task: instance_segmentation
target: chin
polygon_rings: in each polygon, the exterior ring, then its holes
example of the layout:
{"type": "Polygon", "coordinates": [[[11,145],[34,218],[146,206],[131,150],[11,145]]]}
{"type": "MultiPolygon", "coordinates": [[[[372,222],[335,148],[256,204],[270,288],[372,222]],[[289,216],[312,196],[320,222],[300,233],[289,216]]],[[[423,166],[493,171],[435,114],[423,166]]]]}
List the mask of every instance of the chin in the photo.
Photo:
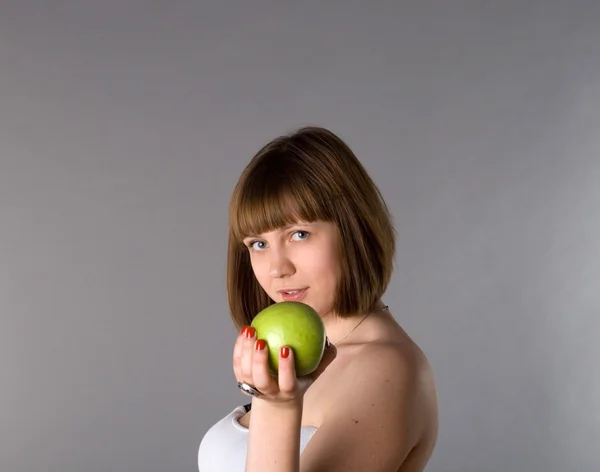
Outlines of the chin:
{"type": "Polygon", "coordinates": [[[302,302],[308,305],[312,308],[321,316],[326,312],[320,304],[313,303],[310,301],[305,300],[302,302]]]}

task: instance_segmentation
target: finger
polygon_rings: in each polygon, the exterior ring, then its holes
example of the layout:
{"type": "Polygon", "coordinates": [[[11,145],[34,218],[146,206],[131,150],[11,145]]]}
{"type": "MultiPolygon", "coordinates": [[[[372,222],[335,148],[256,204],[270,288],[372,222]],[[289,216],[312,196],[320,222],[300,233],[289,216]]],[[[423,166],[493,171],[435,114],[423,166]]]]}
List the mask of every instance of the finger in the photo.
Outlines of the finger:
{"type": "Polygon", "coordinates": [[[257,339],[254,347],[252,372],[254,385],[258,390],[265,394],[276,394],[278,389],[277,382],[270,373],[268,359],[269,351],[266,341],[262,339],[257,339]]]}
{"type": "Polygon", "coordinates": [[[241,368],[242,376],[243,380],[250,383],[253,382],[253,371],[252,367],[254,346],[256,331],[253,327],[248,327],[245,333],[243,343],[241,362],[241,368]]]}
{"type": "Polygon", "coordinates": [[[233,366],[234,374],[237,380],[240,381],[242,380],[242,375],[241,362],[245,337],[247,326],[244,326],[238,335],[234,346],[233,353],[233,366]]]}
{"type": "Polygon", "coordinates": [[[298,387],[297,382],[294,361],[294,354],[292,349],[287,346],[282,346],[279,351],[278,382],[280,391],[285,394],[292,395],[296,393],[298,387]]]}

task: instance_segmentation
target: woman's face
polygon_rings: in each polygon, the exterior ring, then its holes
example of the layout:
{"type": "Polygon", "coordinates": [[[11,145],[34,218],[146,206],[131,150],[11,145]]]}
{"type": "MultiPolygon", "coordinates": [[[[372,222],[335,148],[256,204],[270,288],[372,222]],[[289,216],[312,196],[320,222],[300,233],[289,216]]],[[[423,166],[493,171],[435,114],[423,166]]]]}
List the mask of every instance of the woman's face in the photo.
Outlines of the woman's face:
{"type": "Polygon", "coordinates": [[[311,223],[299,222],[294,225],[258,235],[245,238],[243,243],[248,247],[253,271],[260,285],[274,302],[289,301],[300,301],[309,305],[323,316],[332,310],[339,276],[338,239],[336,227],[332,222],[317,221],[311,223]]]}

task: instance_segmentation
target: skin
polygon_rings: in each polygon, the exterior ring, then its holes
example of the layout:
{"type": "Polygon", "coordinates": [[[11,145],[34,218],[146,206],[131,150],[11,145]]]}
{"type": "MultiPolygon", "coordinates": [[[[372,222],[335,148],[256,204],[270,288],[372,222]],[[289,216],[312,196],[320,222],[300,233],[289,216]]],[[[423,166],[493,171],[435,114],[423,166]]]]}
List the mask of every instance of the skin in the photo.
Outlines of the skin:
{"type": "MultiPolygon", "coordinates": [[[[236,340],[233,355],[233,367],[236,379],[256,386],[264,395],[252,399],[252,410],[240,419],[240,424],[249,428],[249,436],[246,472],[301,472],[365,470],[387,472],[414,472],[423,470],[433,450],[438,430],[437,396],[430,366],[424,354],[395,320],[389,311],[373,311],[361,325],[338,345],[328,348],[317,371],[301,380],[295,377],[292,350],[285,358],[280,351],[278,378],[269,375],[266,350],[252,328],[244,328],[236,340]],[[314,426],[319,429],[299,456],[300,427],[304,425],[314,426]]],[[[366,313],[340,319],[333,310],[334,293],[338,277],[337,235],[335,226],[329,222],[298,223],[298,224],[245,239],[255,276],[266,293],[276,302],[282,301],[279,289],[309,287],[304,301],[322,315],[328,336],[334,343],[353,329],[366,313]]]]}

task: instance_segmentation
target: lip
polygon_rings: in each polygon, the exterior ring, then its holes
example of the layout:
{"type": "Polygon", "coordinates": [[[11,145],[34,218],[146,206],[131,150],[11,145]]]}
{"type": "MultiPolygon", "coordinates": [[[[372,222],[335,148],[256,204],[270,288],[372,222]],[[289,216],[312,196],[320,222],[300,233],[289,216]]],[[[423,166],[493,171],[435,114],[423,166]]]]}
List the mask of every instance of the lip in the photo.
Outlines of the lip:
{"type": "Polygon", "coordinates": [[[301,291],[306,290],[309,288],[307,287],[301,287],[299,288],[287,288],[279,290],[278,289],[278,293],[283,293],[293,291],[301,291]]]}
{"type": "Polygon", "coordinates": [[[283,301],[300,301],[305,297],[307,293],[308,287],[302,288],[293,288],[278,290],[279,295],[280,294],[283,301]],[[286,294],[290,291],[294,291],[297,293],[290,294],[286,294]]]}

